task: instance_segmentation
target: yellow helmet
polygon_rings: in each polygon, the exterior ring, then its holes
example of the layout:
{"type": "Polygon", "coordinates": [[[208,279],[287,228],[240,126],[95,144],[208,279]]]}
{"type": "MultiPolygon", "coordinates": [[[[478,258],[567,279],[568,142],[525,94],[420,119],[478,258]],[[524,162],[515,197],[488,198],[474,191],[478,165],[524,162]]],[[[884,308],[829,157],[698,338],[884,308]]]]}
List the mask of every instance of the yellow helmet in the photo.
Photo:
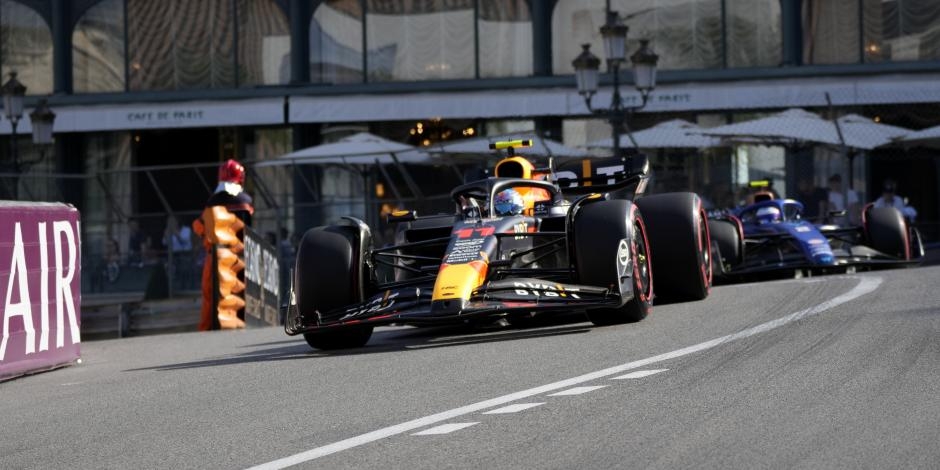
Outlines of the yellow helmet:
{"type": "Polygon", "coordinates": [[[495,176],[500,177],[507,177],[528,179],[532,179],[535,168],[533,164],[523,157],[517,156],[512,156],[504,159],[497,163],[495,169],[495,176]]]}

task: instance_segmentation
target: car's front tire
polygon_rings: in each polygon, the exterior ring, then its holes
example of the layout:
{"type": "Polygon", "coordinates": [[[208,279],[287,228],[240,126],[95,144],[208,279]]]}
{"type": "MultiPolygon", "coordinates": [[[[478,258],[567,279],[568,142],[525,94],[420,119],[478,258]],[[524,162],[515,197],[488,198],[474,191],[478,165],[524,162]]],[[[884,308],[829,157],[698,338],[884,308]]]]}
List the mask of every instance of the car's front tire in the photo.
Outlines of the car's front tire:
{"type": "MultiPolygon", "coordinates": [[[[344,226],[330,226],[308,230],[299,244],[295,267],[294,294],[296,306],[301,316],[309,318],[320,312],[326,312],[361,301],[363,295],[359,292],[361,284],[362,264],[360,258],[358,234],[356,228],[344,226]]],[[[360,347],[366,344],[372,333],[372,326],[355,326],[351,327],[335,327],[303,334],[310,347],[327,350],[360,347]]]]}
{"type": "Polygon", "coordinates": [[[907,224],[901,212],[892,207],[882,207],[880,208],[870,208],[865,215],[865,229],[867,241],[870,247],[885,254],[904,260],[911,259],[911,244],[907,224]]]}
{"type": "Polygon", "coordinates": [[[639,211],[627,200],[612,200],[590,203],[580,208],[575,220],[573,232],[575,247],[575,261],[580,284],[614,288],[619,285],[618,272],[621,267],[618,260],[622,241],[627,240],[633,267],[632,279],[634,296],[619,308],[588,310],[587,315],[590,321],[596,325],[602,326],[640,321],[648,315],[651,309],[653,288],[650,256],[644,223],[639,211]]]}
{"type": "Polygon", "coordinates": [[[709,220],[709,234],[714,244],[717,245],[718,253],[712,253],[713,260],[728,266],[737,266],[744,262],[744,244],[737,223],[731,220],[720,220],[709,220]]]}

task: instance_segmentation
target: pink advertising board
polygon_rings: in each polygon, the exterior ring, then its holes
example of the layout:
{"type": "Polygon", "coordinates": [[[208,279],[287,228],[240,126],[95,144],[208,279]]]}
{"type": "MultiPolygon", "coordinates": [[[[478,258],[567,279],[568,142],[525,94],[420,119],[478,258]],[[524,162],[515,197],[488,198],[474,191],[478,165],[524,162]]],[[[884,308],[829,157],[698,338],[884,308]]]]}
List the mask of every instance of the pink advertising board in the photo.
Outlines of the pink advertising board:
{"type": "Polygon", "coordinates": [[[77,209],[66,204],[10,201],[0,201],[0,310],[0,381],[30,373],[54,368],[72,363],[79,357],[80,335],[80,265],[80,216],[77,209]]]}

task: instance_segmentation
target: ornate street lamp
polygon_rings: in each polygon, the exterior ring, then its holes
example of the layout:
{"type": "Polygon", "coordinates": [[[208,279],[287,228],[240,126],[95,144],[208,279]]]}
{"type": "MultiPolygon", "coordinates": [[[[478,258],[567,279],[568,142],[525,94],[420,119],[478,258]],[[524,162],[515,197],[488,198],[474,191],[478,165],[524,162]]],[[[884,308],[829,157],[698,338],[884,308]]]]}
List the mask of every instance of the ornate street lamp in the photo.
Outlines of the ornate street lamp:
{"type": "Polygon", "coordinates": [[[654,53],[650,47],[648,39],[640,39],[640,48],[631,56],[631,60],[633,67],[634,82],[636,89],[642,94],[644,104],[649,94],[656,86],[658,55],[654,53]]]}
{"type": "Polygon", "coordinates": [[[18,168],[18,160],[16,139],[17,133],[17,125],[23,114],[23,98],[26,91],[26,87],[16,79],[17,74],[14,70],[9,73],[9,80],[0,87],[0,94],[3,97],[4,111],[5,116],[11,121],[12,132],[11,141],[11,153],[15,167],[18,168]]]}
{"type": "Polygon", "coordinates": [[[48,106],[47,100],[43,97],[38,103],[35,109],[30,115],[31,122],[33,143],[42,146],[47,146],[53,144],[53,126],[56,115],[48,106]]]}
{"type": "Polygon", "coordinates": [[[608,65],[619,65],[626,61],[626,40],[628,31],[628,27],[622,21],[616,12],[608,10],[606,13],[606,23],[599,29],[603,40],[606,57],[608,65]]]}
{"type": "Polygon", "coordinates": [[[597,92],[598,86],[598,73],[600,64],[600,60],[590,52],[590,44],[582,44],[583,51],[573,62],[576,73],[576,79],[578,91],[589,103],[593,95],[597,92]]]}
{"type": "Polygon", "coordinates": [[[622,64],[626,62],[626,40],[628,29],[616,11],[610,11],[608,2],[605,23],[600,29],[604,44],[608,71],[613,77],[613,96],[610,106],[606,109],[596,109],[592,107],[592,99],[598,88],[598,73],[600,60],[590,52],[588,44],[582,45],[583,51],[572,63],[575,70],[578,93],[584,98],[587,108],[593,115],[606,118],[612,127],[614,155],[620,156],[619,135],[628,115],[646,105],[649,95],[656,86],[656,68],[659,58],[651,49],[646,39],[640,39],[640,48],[630,57],[633,67],[634,84],[641,97],[641,104],[633,106],[624,106],[620,90],[620,81],[619,72],[622,64]]]}

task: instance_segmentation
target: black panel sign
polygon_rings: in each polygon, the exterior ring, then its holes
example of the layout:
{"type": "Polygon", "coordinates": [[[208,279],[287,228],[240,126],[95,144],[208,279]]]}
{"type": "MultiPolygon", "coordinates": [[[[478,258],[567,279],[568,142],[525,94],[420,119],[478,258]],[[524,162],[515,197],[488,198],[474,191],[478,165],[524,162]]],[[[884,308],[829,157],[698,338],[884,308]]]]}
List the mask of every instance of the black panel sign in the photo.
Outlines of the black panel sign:
{"type": "Polygon", "coordinates": [[[270,244],[254,231],[246,227],[244,241],[244,256],[245,268],[244,272],[245,286],[245,321],[247,326],[279,325],[279,262],[276,248],[270,244]]]}

